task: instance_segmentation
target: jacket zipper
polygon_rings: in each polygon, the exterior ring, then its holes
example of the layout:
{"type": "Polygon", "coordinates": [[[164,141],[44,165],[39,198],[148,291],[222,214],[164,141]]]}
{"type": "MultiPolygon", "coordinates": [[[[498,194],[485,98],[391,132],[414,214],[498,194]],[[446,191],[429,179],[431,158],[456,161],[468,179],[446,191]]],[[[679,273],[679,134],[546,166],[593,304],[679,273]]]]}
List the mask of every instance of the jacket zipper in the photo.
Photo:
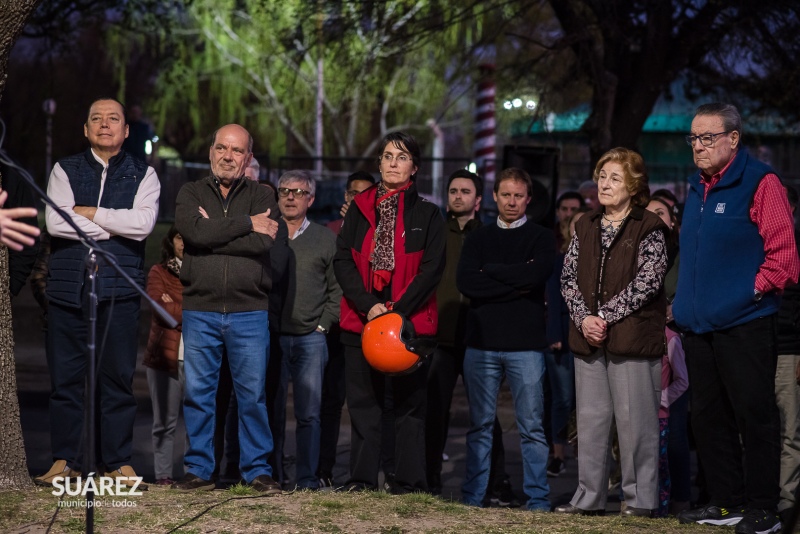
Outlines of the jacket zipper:
{"type": "MultiPolygon", "coordinates": [[[[213,188],[221,202],[223,211],[223,216],[227,218],[228,209],[233,199],[233,197],[240,188],[242,183],[243,178],[240,178],[235,188],[231,191],[229,193],[228,197],[223,198],[218,187],[213,187],[213,188]]],[[[223,313],[227,313],[227,288],[228,260],[228,256],[225,254],[223,268],[223,313]]]]}

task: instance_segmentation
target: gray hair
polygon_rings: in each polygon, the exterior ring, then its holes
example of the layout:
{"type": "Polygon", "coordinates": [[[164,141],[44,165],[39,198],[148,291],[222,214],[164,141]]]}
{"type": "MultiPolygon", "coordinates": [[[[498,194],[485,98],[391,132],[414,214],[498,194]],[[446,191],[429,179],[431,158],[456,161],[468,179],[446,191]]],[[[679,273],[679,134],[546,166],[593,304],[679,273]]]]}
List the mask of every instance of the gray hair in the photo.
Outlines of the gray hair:
{"type": "Polygon", "coordinates": [[[695,112],[695,116],[716,116],[722,119],[723,126],[727,132],[737,131],[741,140],[743,134],[742,121],[739,111],[734,105],[721,103],[712,103],[704,104],[698,107],[695,112]]]}
{"type": "Polygon", "coordinates": [[[315,196],[316,184],[315,180],[305,171],[301,170],[291,170],[286,172],[279,178],[278,187],[285,187],[289,182],[296,181],[305,182],[305,189],[309,191],[311,197],[315,196]]]}
{"type": "Polygon", "coordinates": [[[256,158],[254,157],[253,157],[248,167],[254,169],[257,174],[260,173],[260,165],[256,158]]]}

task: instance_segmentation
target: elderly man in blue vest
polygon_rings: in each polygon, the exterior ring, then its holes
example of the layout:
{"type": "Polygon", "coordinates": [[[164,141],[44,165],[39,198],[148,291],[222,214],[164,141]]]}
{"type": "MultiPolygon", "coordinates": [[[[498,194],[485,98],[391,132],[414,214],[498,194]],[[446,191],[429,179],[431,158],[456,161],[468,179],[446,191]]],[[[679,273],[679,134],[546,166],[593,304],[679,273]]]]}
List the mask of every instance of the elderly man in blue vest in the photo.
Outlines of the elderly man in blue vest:
{"type": "MultiPolygon", "coordinates": [[[[144,284],[145,239],[153,231],[158,211],[160,185],[154,169],[121,149],[128,132],[124,105],[114,99],[104,98],[91,103],[84,131],[91,147],[84,152],[63,159],[54,166],[48,183],[48,195],[104,250],[114,254],[123,270],[140,285],[144,284]]],[[[50,471],[35,479],[38,484],[49,485],[55,477],[80,474],[82,435],[84,424],[84,390],[87,367],[88,287],[85,260],[87,249],[73,228],[48,206],[46,210],[47,229],[53,240],[46,294],[49,302],[47,357],[51,377],[50,416],[51,447],[54,463],[50,471]]],[[[96,459],[104,467],[106,476],[120,478],[123,484],[134,484],[136,474],[131,466],[133,427],[136,409],[132,383],[136,362],[140,297],[134,289],[101,259],[97,275],[98,311],[97,393],[99,446],[97,458],[84,459],[83,464],[94,470],[96,459]],[[107,327],[110,335],[101,334],[107,327]]]]}
{"type": "Polygon", "coordinates": [[[775,513],[779,498],[780,430],[775,394],[775,377],[777,361],[775,319],[784,287],[797,282],[800,265],[793,232],[793,220],[785,191],[776,172],[741,149],[742,123],[738,110],[732,105],[713,103],[698,107],[687,139],[700,172],[690,178],[681,231],[681,260],[678,285],[673,310],[676,323],[685,331],[685,349],[691,387],[692,421],[699,459],[703,466],[711,502],[707,506],[678,514],[680,522],[735,526],[736,534],[764,534],[778,531],[782,525],[775,513]]]}

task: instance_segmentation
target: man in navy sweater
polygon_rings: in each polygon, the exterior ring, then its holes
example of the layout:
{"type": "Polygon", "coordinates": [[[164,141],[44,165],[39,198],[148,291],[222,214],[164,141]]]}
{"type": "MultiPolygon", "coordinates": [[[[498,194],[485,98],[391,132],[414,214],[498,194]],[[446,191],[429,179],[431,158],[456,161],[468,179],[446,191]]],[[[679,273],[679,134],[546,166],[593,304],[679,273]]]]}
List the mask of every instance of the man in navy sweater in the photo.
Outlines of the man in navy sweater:
{"type": "Polygon", "coordinates": [[[467,471],[462,489],[463,501],[468,505],[482,506],[489,478],[493,426],[498,392],[504,375],[512,391],[521,441],[524,475],[523,484],[529,510],[550,511],[546,466],[549,450],[542,425],[543,407],[542,380],[545,368],[543,352],[546,348],[544,292],[545,284],[553,269],[555,249],[553,232],[527,220],[525,210],[531,199],[532,180],[523,169],[509,168],[500,174],[494,185],[494,197],[499,213],[498,221],[475,230],[466,237],[457,273],[457,287],[470,301],[466,330],[466,352],[463,370],[470,410],[470,429],[467,435],[467,471]]]}

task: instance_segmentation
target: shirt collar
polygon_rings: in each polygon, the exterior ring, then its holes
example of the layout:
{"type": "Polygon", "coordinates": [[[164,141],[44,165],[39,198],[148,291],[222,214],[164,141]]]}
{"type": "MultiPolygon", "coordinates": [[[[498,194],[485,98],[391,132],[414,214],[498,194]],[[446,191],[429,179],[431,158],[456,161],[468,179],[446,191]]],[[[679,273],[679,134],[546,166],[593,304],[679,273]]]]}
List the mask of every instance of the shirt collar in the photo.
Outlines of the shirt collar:
{"type": "Polygon", "coordinates": [[[103,165],[105,171],[108,167],[108,163],[107,163],[97,155],[93,149],[94,148],[90,148],[92,154],[96,161],[103,165]]]}
{"type": "Polygon", "coordinates": [[[505,229],[510,229],[517,228],[523,225],[527,222],[527,216],[523,214],[523,217],[511,223],[510,225],[501,220],[499,215],[497,219],[497,224],[500,228],[505,229]]]}
{"type": "Polygon", "coordinates": [[[310,222],[307,217],[305,217],[301,225],[295,233],[289,238],[293,240],[299,236],[310,226],[310,222]]]}
{"type": "Polygon", "coordinates": [[[738,149],[733,155],[733,156],[725,166],[725,167],[718,172],[710,176],[702,170],[701,172],[701,180],[705,186],[712,186],[719,182],[732,164],[738,155],[738,149]]]}

